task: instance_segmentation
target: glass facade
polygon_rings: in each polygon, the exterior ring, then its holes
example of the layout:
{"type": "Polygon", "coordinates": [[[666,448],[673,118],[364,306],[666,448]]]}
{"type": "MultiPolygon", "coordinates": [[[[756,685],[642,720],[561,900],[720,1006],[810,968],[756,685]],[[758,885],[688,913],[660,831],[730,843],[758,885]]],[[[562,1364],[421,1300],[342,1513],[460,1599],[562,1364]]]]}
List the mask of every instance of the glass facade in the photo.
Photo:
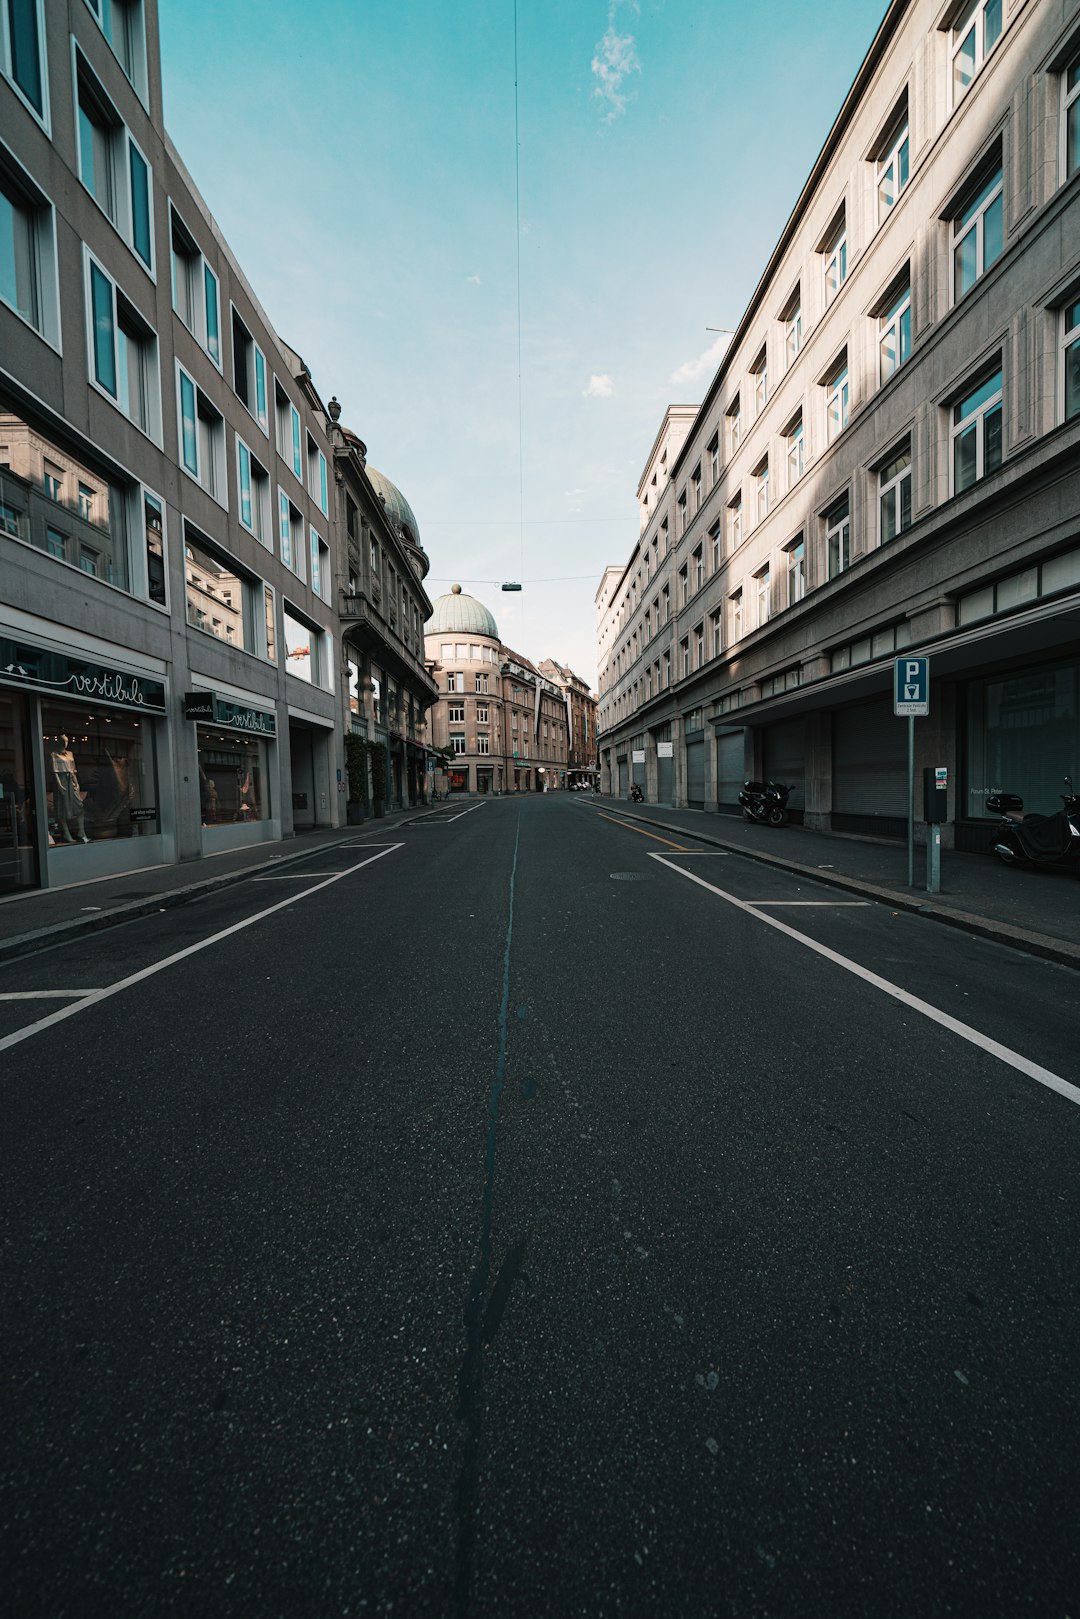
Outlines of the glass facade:
{"type": "Polygon", "coordinates": [[[970,817],[986,816],[985,796],[1001,790],[1021,795],[1027,811],[1049,814],[1060,810],[1064,775],[1074,772],[1080,755],[1080,663],[1070,662],[972,681],[967,690],[966,771],[964,813],[970,817]]]}
{"type": "Polygon", "coordinates": [[[201,821],[204,827],[247,823],[270,819],[270,810],[266,759],[268,746],[263,739],[230,732],[216,725],[198,724],[197,738],[201,821]]]}
{"type": "Polygon", "coordinates": [[[42,734],[49,846],[83,844],[154,834],[161,830],[152,722],[117,710],[53,702],[42,704],[42,734]]]}

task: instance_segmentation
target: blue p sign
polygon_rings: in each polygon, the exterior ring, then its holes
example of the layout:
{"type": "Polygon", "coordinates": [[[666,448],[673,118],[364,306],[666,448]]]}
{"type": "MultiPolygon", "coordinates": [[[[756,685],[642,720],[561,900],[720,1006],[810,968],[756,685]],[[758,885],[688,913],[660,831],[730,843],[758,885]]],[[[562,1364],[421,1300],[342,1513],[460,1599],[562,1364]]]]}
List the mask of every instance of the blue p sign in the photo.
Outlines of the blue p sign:
{"type": "Polygon", "coordinates": [[[916,656],[897,658],[894,665],[894,713],[899,716],[910,716],[925,717],[929,712],[929,658],[916,656]]]}

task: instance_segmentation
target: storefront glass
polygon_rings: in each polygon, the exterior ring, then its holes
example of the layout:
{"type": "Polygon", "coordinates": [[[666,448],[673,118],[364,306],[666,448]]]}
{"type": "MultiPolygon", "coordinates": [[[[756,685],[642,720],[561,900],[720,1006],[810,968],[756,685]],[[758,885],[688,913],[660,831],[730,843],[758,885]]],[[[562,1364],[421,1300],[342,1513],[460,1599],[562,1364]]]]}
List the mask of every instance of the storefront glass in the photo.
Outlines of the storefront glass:
{"type": "Polygon", "coordinates": [[[197,729],[201,821],[205,827],[232,824],[244,824],[270,819],[269,793],[267,789],[266,744],[263,740],[226,731],[217,726],[198,724],[197,729]]]}
{"type": "Polygon", "coordinates": [[[50,845],[83,844],[155,834],[160,830],[152,722],[117,711],[63,703],[42,704],[42,732],[50,845]]]}
{"type": "Polygon", "coordinates": [[[0,894],[37,884],[37,875],[33,789],[25,698],[0,693],[0,894]]]}
{"type": "Polygon", "coordinates": [[[965,814],[976,817],[986,816],[985,801],[987,794],[1002,791],[1020,794],[1027,810],[1050,814],[1060,809],[1066,774],[1080,775],[1080,665],[1070,662],[974,682],[968,686],[965,814]]]}

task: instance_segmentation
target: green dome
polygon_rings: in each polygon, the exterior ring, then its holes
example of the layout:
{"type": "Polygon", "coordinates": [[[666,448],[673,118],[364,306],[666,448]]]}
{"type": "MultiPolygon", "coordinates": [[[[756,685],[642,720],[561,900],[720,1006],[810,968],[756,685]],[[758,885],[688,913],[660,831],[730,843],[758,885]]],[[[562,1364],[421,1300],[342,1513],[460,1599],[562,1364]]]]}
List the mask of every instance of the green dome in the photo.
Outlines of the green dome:
{"type": "Polygon", "coordinates": [[[435,601],[432,615],[425,627],[425,634],[437,634],[449,632],[480,635],[499,640],[499,631],[493,616],[487,608],[473,597],[461,593],[460,585],[454,584],[451,592],[441,596],[435,601]]]}
{"type": "Polygon", "coordinates": [[[383,501],[387,514],[399,532],[404,528],[407,532],[407,537],[417,548],[421,544],[418,524],[411,507],[401,491],[391,481],[368,462],[365,470],[377,496],[383,501]]]}

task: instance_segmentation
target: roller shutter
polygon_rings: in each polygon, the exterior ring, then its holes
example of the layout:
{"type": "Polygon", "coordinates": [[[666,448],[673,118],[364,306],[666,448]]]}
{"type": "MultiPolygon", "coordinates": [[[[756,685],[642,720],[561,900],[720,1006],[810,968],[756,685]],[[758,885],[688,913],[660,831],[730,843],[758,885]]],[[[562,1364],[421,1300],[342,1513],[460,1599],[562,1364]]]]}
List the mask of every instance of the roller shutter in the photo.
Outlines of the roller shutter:
{"type": "Polygon", "coordinates": [[[705,800],[705,749],[704,734],[700,733],[687,738],[685,745],[686,761],[686,794],[688,807],[704,808],[705,800]]]}
{"type": "Polygon", "coordinates": [[[790,788],[789,808],[794,818],[800,819],[805,805],[805,725],[802,719],[779,722],[763,730],[763,765],[766,778],[785,784],[790,788]]]}
{"type": "Polygon", "coordinates": [[[717,733],[717,801],[720,808],[738,810],[738,795],[745,777],[745,752],[744,731],[717,733]]]}
{"type": "Polygon", "coordinates": [[[838,827],[903,835],[906,825],[907,803],[907,727],[893,715],[890,698],[837,710],[833,716],[832,758],[833,820],[838,827]]]}

